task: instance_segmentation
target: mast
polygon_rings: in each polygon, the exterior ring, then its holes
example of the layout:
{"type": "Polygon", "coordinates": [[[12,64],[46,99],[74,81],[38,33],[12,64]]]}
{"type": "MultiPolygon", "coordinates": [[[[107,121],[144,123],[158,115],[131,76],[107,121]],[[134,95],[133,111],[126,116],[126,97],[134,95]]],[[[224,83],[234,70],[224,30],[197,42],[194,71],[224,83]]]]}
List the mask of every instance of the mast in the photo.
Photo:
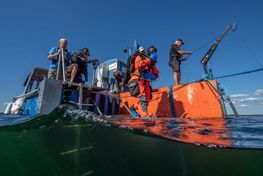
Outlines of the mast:
{"type": "Polygon", "coordinates": [[[207,64],[211,58],[213,54],[217,48],[219,44],[227,33],[231,30],[235,30],[236,26],[235,24],[229,24],[222,34],[218,37],[211,47],[202,59],[201,62],[203,66],[204,71],[206,75],[204,76],[208,79],[213,79],[213,75],[211,69],[210,70],[207,66],[207,64]]]}

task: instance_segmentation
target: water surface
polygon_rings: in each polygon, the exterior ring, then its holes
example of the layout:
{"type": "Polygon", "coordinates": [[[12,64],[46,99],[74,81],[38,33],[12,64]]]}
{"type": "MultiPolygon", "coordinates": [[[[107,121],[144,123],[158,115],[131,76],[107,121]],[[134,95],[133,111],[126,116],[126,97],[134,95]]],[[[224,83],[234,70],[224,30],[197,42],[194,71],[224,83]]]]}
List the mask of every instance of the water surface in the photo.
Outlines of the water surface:
{"type": "Polygon", "coordinates": [[[102,118],[76,110],[63,110],[59,109],[46,116],[38,117],[20,125],[19,117],[11,117],[0,116],[0,122],[16,124],[15,126],[3,127],[0,128],[0,168],[0,175],[17,175],[21,176],[36,175],[72,176],[73,175],[83,176],[88,175],[121,175],[129,176],[162,175],[259,175],[263,175],[263,164],[262,116],[248,116],[237,118],[229,117],[225,119],[218,120],[201,119],[203,120],[185,119],[177,119],[167,120],[161,119],[133,120],[126,117],[118,120],[115,118],[102,118]]]}

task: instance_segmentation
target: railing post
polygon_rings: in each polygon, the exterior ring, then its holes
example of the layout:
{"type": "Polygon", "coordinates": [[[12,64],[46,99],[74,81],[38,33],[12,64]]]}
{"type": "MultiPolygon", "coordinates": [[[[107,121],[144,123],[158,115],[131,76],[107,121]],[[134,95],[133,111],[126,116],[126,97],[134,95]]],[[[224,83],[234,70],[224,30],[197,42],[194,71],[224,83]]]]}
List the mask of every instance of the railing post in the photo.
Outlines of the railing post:
{"type": "Polygon", "coordinates": [[[61,53],[59,56],[58,65],[56,77],[56,80],[59,80],[60,70],[61,65],[60,67],[61,64],[61,53]]]}
{"type": "Polygon", "coordinates": [[[64,50],[62,47],[62,55],[61,53],[62,57],[62,70],[63,78],[63,82],[67,81],[66,80],[65,75],[65,59],[64,54],[64,50]]]}
{"type": "Polygon", "coordinates": [[[83,85],[81,82],[79,85],[79,101],[78,105],[79,103],[79,108],[82,109],[83,97],[83,85]]]}

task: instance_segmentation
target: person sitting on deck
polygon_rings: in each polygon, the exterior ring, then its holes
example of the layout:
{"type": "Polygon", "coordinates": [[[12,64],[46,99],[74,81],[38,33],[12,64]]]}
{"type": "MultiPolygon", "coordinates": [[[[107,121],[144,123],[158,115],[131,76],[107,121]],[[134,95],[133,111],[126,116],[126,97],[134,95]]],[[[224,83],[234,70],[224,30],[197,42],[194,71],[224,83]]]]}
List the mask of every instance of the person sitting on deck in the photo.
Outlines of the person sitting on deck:
{"type": "Polygon", "coordinates": [[[137,54],[134,61],[132,61],[134,67],[131,75],[131,79],[129,81],[128,86],[130,90],[131,95],[137,98],[137,104],[134,105],[134,107],[130,107],[131,112],[135,117],[139,114],[141,117],[148,116],[148,104],[152,97],[151,94],[151,81],[157,79],[159,75],[159,72],[156,66],[158,56],[157,55],[157,49],[153,46],[152,46],[147,49],[146,54],[139,52],[137,54]],[[138,113],[136,116],[136,112],[138,112],[138,113]],[[134,110],[137,109],[136,111],[134,110]]]}
{"type": "Polygon", "coordinates": [[[77,74],[75,80],[75,82],[86,82],[88,81],[88,68],[87,64],[93,62],[89,60],[90,54],[89,49],[87,48],[81,48],[83,49],[79,49],[79,50],[72,53],[73,58],[72,61],[78,65],[78,69],[77,74]],[[84,77],[84,81],[83,81],[82,77],[84,77]]]}
{"type": "MultiPolygon", "coordinates": [[[[66,72],[70,72],[71,78],[70,77],[70,82],[71,84],[74,80],[77,72],[78,66],[77,64],[73,63],[71,63],[72,57],[72,56],[69,51],[68,53],[67,46],[68,42],[66,39],[62,38],[59,41],[59,47],[53,47],[49,50],[48,55],[48,60],[51,60],[51,65],[50,63],[48,74],[48,78],[55,79],[56,79],[57,75],[57,71],[58,67],[59,57],[62,57],[62,51],[64,52],[65,70],[66,72]]],[[[63,68],[62,66],[61,64],[61,68],[63,68]]]]}

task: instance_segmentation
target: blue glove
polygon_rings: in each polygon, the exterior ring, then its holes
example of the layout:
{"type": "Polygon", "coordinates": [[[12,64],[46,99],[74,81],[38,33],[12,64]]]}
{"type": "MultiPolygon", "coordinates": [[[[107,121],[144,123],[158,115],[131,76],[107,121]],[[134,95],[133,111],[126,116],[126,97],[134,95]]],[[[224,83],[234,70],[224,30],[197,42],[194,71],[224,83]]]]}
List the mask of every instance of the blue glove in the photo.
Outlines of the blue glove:
{"type": "Polygon", "coordinates": [[[154,52],[150,54],[150,56],[151,60],[156,62],[157,61],[158,55],[157,56],[156,52],[154,52]]]}
{"type": "Polygon", "coordinates": [[[156,80],[157,78],[157,76],[155,74],[146,72],[147,73],[143,73],[142,75],[142,78],[148,80],[156,80]]]}

